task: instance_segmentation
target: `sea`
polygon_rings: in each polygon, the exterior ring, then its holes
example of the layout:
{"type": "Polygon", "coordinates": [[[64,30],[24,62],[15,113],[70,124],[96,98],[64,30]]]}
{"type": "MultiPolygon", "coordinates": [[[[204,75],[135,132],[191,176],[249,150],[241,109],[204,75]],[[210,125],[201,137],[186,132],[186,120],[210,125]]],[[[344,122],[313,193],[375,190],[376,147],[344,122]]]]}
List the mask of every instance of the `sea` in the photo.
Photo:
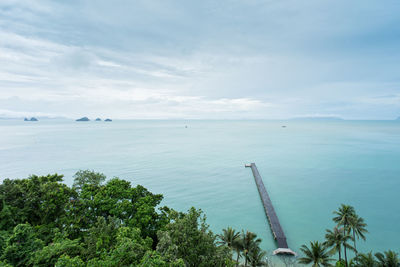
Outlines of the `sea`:
{"type": "Polygon", "coordinates": [[[72,186],[74,174],[79,170],[93,170],[106,174],[108,178],[117,177],[128,180],[134,185],[141,184],[154,193],[164,194],[163,204],[180,211],[185,211],[193,206],[205,212],[211,230],[216,233],[229,226],[239,230],[248,230],[256,233],[262,240],[262,248],[270,253],[276,248],[251,171],[245,164],[256,163],[286,235],[290,249],[299,252],[300,246],[314,240],[323,241],[326,229],[334,228],[333,213],[342,203],[354,206],[357,212],[368,223],[366,241],[358,241],[357,246],[361,252],[392,250],[400,252],[400,121],[294,120],[279,121],[255,120],[125,120],[80,122],[59,119],[30,122],[15,120],[0,120],[0,182],[7,178],[14,179],[27,177],[31,175],[63,174],[65,183],[72,186]]]}

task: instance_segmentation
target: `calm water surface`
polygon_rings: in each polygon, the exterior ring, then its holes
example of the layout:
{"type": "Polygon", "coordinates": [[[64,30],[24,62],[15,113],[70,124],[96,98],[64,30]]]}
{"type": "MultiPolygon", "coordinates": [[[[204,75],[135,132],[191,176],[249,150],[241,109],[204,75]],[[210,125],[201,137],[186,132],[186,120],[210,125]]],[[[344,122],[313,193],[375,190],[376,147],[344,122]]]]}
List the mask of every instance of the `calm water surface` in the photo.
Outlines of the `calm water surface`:
{"type": "Polygon", "coordinates": [[[1,120],[0,125],[0,180],[7,178],[23,178],[33,174],[43,175],[57,172],[65,175],[65,183],[72,185],[72,175],[79,169],[92,169],[104,173],[109,177],[117,176],[129,180],[134,184],[141,184],[153,191],[164,195],[164,204],[179,210],[186,210],[193,205],[206,211],[208,222],[215,233],[228,226],[240,229],[244,228],[257,233],[263,240],[263,248],[272,251],[275,247],[250,169],[243,168],[245,163],[256,162],[292,249],[298,251],[299,246],[311,240],[322,240],[326,228],[333,228],[332,213],[341,203],[350,203],[367,222],[369,231],[366,242],[360,242],[359,246],[363,251],[393,249],[400,252],[400,122],[378,121],[333,121],[329,122],[279,121],[115,121],[111,123],[95,122],[51,121],[30,122],[1,120]]]}

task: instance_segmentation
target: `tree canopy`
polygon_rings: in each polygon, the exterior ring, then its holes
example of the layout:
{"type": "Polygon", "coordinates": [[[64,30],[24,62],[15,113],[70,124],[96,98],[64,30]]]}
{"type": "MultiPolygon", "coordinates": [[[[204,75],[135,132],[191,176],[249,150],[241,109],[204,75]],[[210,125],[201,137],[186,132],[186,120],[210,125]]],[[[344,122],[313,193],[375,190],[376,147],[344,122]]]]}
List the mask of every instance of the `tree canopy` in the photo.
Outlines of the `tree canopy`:
{"type": "Polygon", "coordinates": [[[84,267],[107,266],[170,266],[174,267],[195,266],[234,266],[230,249],[224,246],[218,246],[217,236],[209,229],[202,211],[192,208],[186,213],[176,211],[164,206],[160,206],[163,196],[149,191],[141,185],[134,186],[128,181],[117,178],[107,180],[105,175],[87,170],[76,172],[74,184],[70,187],[63,183],[63,176],[56,174],[44,176],[31,176],[25,179],[5,179],[0,186],[0,266],[80,266],[84,267]]]}

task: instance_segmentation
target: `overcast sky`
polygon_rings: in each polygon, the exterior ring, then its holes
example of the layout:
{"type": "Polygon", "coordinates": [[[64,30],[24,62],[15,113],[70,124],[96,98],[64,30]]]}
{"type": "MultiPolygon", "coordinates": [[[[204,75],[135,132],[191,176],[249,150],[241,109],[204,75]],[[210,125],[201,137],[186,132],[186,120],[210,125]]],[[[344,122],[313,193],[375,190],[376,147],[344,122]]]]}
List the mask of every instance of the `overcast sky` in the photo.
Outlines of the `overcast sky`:
{"type": "Polygon", "coordinates": [[[0,116],[65,116],[73,118],[80,116],[142,119],[165,118],[260,119],[287,118],[301,116],[337,116],[348,119],[394,119],[400,115],[400,1],[332,0],[289,1],[285,0],[203,0],[199,1],[179,0],[145,0],[141,1],[99,0],[38,1],[0,0],[0,116]]]}

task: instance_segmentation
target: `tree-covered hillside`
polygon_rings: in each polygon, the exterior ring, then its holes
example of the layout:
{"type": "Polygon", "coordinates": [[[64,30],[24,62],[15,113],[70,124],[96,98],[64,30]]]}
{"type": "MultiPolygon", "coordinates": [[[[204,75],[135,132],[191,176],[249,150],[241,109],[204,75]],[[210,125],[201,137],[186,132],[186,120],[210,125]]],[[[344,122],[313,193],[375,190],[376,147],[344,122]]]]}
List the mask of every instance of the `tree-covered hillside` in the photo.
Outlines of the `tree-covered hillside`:
{"type": "MultiPolygon", "coordinates": [[[[132,186],[130,182],[117,178],[107,180],[103,174],[90,171],[78,171],[74,177],[74,184],[70,187],[64,184],[61,175],[34,176],[24,179],[5,179],[0,186],[0,266],[25,266],[90,267],[155,266],[159,267],[254,266],[278,266],[267,258],[267,253],[260,248],[261,239],[254,233],[247,231],[238,232],[229,226],[217,235],[210,231],[202,211],[194,208],[189,209],[186,213],[176,211],[161,205],[162,195],[152,193],[142,186],[132,186]]],[[[297,258],[282,257],[274,256],[286,266],[297,266],[301,264],[317,266],[358,267],[400,267],[400,260],[397,253],[391,250],[380,253],[362,253],[357,250],[357,244],[368,233],[364,219],[358,215],[352,206],[342,204],[335,213],[333,220],[337,225],[332,229],[327,229],[324,242],[315,241],[301,247],[297,258]],[[355,257],[350,260],[348,252],[355,252],[355,257]]]]}
{"type": "MultiPolygon", "coordinates": [[[[133,187],[130,182],[115,178],[106,181],[106,177],[102,174],[89,171],[79,171],[75,176],[74,185],[70,187],[63,183],[62,175],[34,176],[24,179],[5,179],[0,186],[0,266],[205,266],[235,266],[236,262],[232,259],[233,249],[225,245],[223,241],[217,242],[218,236],[210,231],[201,210],[192,208],[185,214],[160,205],[164,196],[152,193],[142,186],[133,187]]],[[[248,255],[247,259],[250,264],[255,261],[248,255]]],[[[254,243],[254,248],[258,249],[258,244],[254,243]]],[[[256,261],[261,263],[263,258],[256,261]]]]}

